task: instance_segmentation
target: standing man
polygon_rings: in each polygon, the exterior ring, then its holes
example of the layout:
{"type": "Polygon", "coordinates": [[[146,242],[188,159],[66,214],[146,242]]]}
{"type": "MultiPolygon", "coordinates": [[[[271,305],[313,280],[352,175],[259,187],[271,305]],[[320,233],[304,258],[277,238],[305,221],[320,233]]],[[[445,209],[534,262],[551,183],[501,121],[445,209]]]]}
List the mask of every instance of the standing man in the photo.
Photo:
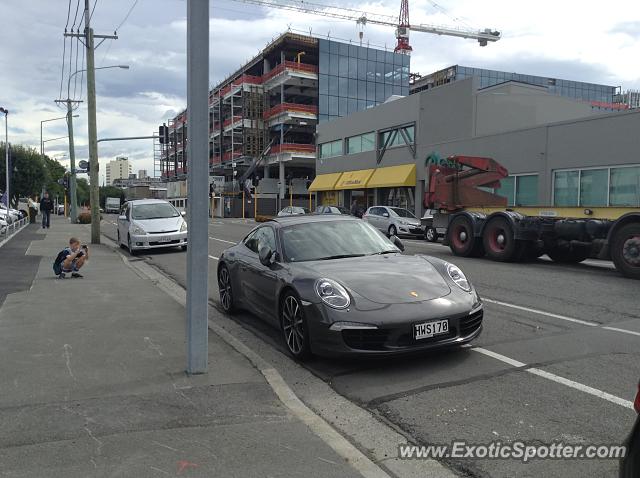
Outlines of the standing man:
{"type": "Polygon", "coordinates": [[[40,211],[42,214],[42,225],[43,229],[50,227],[50,215],[53,208],[53,201],[49,197],[48,192],[45,192],[40,202],[40,211]]]}
{"type": "Polygon", "coordinates": [[[352,216],[358,216],[358,209],[359,211],[358,203],[356,199],[353,199],[352,204],[351,202],[350,212],[352,216]]]}

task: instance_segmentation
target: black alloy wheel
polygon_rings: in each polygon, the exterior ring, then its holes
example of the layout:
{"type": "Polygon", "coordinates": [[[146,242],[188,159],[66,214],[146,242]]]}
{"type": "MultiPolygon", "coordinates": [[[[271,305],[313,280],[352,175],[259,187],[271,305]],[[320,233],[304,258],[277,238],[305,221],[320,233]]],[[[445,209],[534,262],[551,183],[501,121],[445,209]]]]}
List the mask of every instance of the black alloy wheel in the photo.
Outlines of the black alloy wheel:
{"type": "Polygon", "coordinates": [[[230,273],[226,265],[222,264],[218,271],[218,282],[220,302],[225,312],[230,314],[234,312],[235,308],[230,273]]]}
{"type": "Polygon", "coordinates": [[[302,361],[308,359],[311,355],[307,326],[302,307],[298,298],[291,292],[287,292],[282,301],[281,310],[281,325],[283,334],[283,338],[288,351],[296,359],[302,361]]]}

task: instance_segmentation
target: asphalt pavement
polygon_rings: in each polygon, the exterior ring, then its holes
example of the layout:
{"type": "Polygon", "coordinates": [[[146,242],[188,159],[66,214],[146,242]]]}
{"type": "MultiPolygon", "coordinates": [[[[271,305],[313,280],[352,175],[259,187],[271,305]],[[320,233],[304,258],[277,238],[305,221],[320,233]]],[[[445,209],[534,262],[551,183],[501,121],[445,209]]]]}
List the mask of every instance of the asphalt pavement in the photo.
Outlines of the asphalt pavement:
{"type": "MultiPolygon", "coordinates": [[[[447,444],[460,439],[474,444],[507,443],[519,440],[534,444],[560,442],[567,444],[621,444],[636,417],[630,405],[640,376],[639,346],[640,342],[640,305],[637,282],[620,276],[608,263],[595,261],[574,265],[561,265],[542,259],[527,263],[498,263],[483,259],[466,259],[453,256],[447,247],[407,238],[405,254],[427,254],[439,257],[459,265],[471,279],[485,301],[485,321],[482,335],[468,348],[381,360],[341,360],[315,359],[306,367],[343,396],[375,413],[421,444],[447,444]]],[[[552,477],[616,476],[617,460],[534,460],[526,464],[513,460],[465,459],[444,459],[445,463],[461,475],[472,476],[511,477],[515,476],[552,477]]],[[[209,282],[212,302],[218,300],[215,272],[218,258],[223,250],[242,239],[255,225],[254,221],[237,219],[213,219],[209,227],[209,282]]],[[[233,318],[281,357],[280,366],[286,370],[288,360],[277,331],[253,315],[239,314],[233,318]]],[[[185,284],[185,254],[173,250],[142,255],[152,264],[179,283],[185,284]]],[[[104,233],[115,237],[115,217],[106,217],[104,233]]],[[[305,399],[305,386],[294,386],[294,390],[305,399]]]]}

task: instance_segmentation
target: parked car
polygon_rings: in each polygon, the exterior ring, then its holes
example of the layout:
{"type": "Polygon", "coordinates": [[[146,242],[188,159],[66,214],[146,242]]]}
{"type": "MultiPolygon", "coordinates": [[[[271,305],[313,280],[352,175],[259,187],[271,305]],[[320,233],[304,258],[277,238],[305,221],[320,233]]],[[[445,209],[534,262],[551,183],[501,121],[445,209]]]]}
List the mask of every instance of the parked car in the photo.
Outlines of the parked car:
{"type": "Polygon", "coordinates": [[[472,341],[482,332],[483,305],[473,286],[457,266],[434,257],[401,254],[402,242],[395,235],[391,240],[366,222],[346,215],[306,215],[302,216],[275,218],[256,227],[239,243],[223,252],[218,261],[217,275],[221,305],[229,314],[237,308],[244,308],[264,318],[280,328],[284,345],[294,358],[302,360],[313,354],[340,356],[352,354],[381,355],[404,353],[446,346],[457,346],[472,341]]]}
{"type": "Polygon", "coordinates": [[[337,214],[348,215],[350,214],[349,210],[341,206],[322,205],[316,207],[315,214],[337,214]]]}
{"type": "Polygon", "coordinates": [[[435,210],[431,209],[426,209],[421,219],[421,223],[425,229],[425,239],[429,242],[437,242],[440,237],[443,237],[446,232],[446,228],[436,228],[433,223],[434,216],[435,210]]]}
{"type": "Polygon", "coordinates": [[[141,250],[180,246],[185,251],[187,247],[187,224],[180,212],[166,200],[150,199],[143,200],[133,200],[125,202],[121,214],[118,218],[117,239],[119,247],[127,247],[132,255],[141,250]]]}
{"type": "Polygon", "coordinates": [[[425,232],[425,228],[417,217],[413,213],[406,209],[398,207],[382,206],[375,206],[369,208],[365,213],[362,218],[384,233],[390,236],[399,235],[404,235],[423,236],[425,232]]]}
{"type": "Polygon", "coordinates": [[[21,218],[21,215],[19,211],[11,208],[7,209],[6,205],[0,203],[0,214],[7,223],[11,224],[21,218]]]}
{"type": "Polygon", "coordinates": [[[8,225],[8,224],[1,216],[0,219],[0,235],[5,233],[7,229],[8,225]]]}
{"type": "Polygon", "coordinates": [[[626,447],[626,456],[621,460],[619,474],[620,478],[635,478],[640,476],[640,384],[639,382],[634,404],[634,408],[637,414],[634,424],[631,431],[624,444],[626,447]]]}
{"type": "Polygon", "coordinates": [[[304,207],[290,206],[288,206],[284,208],[276,215],[279,217],[286,216],[299,215],[310,214],[310,210],[304,207]]]}
{"type": "Polygon", "coordinates": [[[65,205],[63,204],[58,204],[57,209],[57,214],[60,215],[64,215],[65,213],[65,205]]]}

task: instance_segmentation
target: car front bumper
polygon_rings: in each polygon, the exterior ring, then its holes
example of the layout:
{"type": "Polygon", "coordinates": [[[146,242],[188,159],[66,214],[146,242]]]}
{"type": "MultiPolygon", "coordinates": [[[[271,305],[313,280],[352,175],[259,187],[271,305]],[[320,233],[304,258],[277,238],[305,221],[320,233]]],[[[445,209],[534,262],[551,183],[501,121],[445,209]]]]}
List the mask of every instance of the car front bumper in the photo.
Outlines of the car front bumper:
{"type": "Polygon", "coordinates": [[[376,310],[358,311],[354,310],[337,311],[320,304],[305,304],[305,314],[309,328],[312,351],[320,355],[329,356],[362,355],[371,356],[405,354],[443,347],[460,345],[470,342],[481,334],[484,310],[482,304],[471,305],[471,301],[466,304],[462,303],[454,306],[423,302],[386,305],[376,310]],[[414,325],[446,318],[449,322],[448,333],[422,339],[414,339],[414,325]]]}
{"type": "Polygon", "coordinates": [[[398,225],[398,233],[404,235],[414,235],[419,236],[424,235],[425,231],[425,227],[421,225],[398,225]]]}
{"type": "Polygon", "coordinates": [[[187,232],[173,232],[175,233],[157,234],[131,235],[131,245],[133,250],[144,250],[161,248],[183,246],[187,246],[187,232]]]}

